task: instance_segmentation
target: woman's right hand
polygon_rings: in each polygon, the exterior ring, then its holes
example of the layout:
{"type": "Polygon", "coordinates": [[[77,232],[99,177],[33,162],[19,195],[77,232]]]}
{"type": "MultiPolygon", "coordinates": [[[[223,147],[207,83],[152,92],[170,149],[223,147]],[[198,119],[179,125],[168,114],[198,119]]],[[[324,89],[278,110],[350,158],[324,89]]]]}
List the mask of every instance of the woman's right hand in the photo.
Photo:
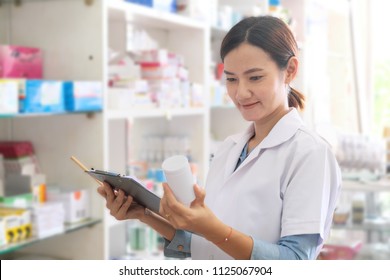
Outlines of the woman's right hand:
{"type": "Polygon", "coordinates": [[[104,184],[97,189],[98,193],[106,199],[106,207],[110,210],[110,214],[118,220],[135,219],[141,219],[145,214],[145,208],[134,201],[131,196],[126,196],[123,190],[114,190],[108,183],[104,182],[104,184]]]}

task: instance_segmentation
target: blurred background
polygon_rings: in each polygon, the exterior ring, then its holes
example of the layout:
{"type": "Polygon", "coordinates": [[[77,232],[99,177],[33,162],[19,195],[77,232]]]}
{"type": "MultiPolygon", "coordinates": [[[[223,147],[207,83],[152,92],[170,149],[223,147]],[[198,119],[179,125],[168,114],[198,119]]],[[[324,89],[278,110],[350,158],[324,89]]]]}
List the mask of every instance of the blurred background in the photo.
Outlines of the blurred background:
{"type": "Polygon", "coordinates": [[[305,94],[307,102],[302,116],[309,127],[315,130],[331,144],[342,170],[343,190],[334,217],[332,232],[319,258],[324,259],[390,259],[390,78],[390,41],[387,19],[390,3],[384,0],[206,0],[0,0],[0,259],[163,259],[163,239],[144,225],[134,221],[116,221],[107,212],[103,201],[96,192],[97,183],[84,173],[81,167],[108,170],[137,177],[150,190],[161,196],[161,183],[165,180],[160,163],[169,156],[183,153],[189,159],[194,177],[203,186],[211,158],[223,139],[229,135],[243,130],[249,124],[243,121],[225,92],[223,66],[218,55],[221,42],[229,28],[244,17],[268,14],[282,18],[290,27],[296,37],[299,47],[300,70],[293,86],[305,94]],[[78,159],[79,165],[71,160],[72,155],[78,159]]]}

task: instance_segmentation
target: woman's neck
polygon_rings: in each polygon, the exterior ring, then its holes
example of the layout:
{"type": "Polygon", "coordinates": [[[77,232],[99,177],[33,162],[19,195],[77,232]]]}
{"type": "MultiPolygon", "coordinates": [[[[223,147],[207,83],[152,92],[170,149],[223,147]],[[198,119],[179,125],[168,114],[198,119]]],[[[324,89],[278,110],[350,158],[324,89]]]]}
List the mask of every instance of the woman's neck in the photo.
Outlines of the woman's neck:
{"type": "Polygon", "coordinates": [[[255,134],[249,141],[248,147],[248,151],[250,151],[260,143],[262,142],[264,138],[265,138],[280,119],[290,111],[291,110],[287,107],[282,106],[278,108],[274,111],[274,112],[265,118],[260,121],[256,122],[254,122],[255,130],[255,134]]]}

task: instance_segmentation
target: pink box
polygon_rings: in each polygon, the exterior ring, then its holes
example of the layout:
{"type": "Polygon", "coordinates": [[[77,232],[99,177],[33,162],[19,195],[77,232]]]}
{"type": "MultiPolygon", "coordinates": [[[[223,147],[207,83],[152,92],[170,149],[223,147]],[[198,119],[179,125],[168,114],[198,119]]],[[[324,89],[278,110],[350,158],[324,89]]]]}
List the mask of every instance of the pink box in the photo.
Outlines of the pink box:
{"type": "Polygon", "coordinates": [[[17,78],[38,79],[42,79],[42,51],[38,48],[10,45],[0,45],[0,78],[17,78]]]}
{"type": "Polygon", "coordinates": [[[320,259],[329,260],[350,260],[354,259],[359,252],[363,245],[363,242],[360,240],[340,240],[332,243],[326,244],[325,243],[320,254],[320,259]]]}

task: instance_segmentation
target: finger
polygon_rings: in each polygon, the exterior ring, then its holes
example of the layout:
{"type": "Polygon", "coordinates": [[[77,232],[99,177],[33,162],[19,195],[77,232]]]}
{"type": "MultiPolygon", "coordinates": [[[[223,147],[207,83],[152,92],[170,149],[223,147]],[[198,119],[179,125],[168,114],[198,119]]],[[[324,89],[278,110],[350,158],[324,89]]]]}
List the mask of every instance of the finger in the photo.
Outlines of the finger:
{"type": "Polygon", "coordinates": [[[165,200],[167,204],[168,208],[170,204],[178,203],[177,202],[177,200],[173,192],[170,188],[168,184],[167,183],[163,183],[164,194],[165,200]]]}
{"type": "Polygon", "coordinates": [[[107,195],[103,186],[99,186],[97,189],[97,192],[104,198],[106,198],[107,195]]]}
{"type": "Polygon", "coordinates": [[[193,200],[197,203],[204,204],[205,194],[206,196],[205,190],[198,185],[196,184],[195,183],[194,188],[195,200],[193,200]]]}
{"type": "Polygon", "coordinates": [[[121,190],[119,190],[118,193],[111,203],[107,206],[110,210],[111,215],[116,216],[119,210],[123,204],[125,200],[125,196],[123,191],[121,190]]]}
{"type": "Polygon", "coordinates": [[[106,197],[107,203],[111,204],[114,201],[115,197],[114,193],[111,186],[106,182],[104,182],[103,187],[106,194],[106,197]]]}
{"type": "Polygon", "coordinates": [[[160,204],[160,209],[159,211],[162,216],[167,218],[167,215],[173,210],[170,210],[170,201],[169,203],[168,198],[169,186],[165,183],[163,183],[163,187],[164,193],[161,199],[160,204]]]}
{"type": "Polygon", "coordinates": [[[117,213],[116,217],[118,220],[122,220],[126,218],[128,211],[130,208],[133,201],[133,198],[131,196],[127,196],[129,197],[125,198],[125,202],[122,204],[117,213]]]}
{"type": "Polygon", "coordinates": [[[162,217],[165,217],[166,212],[167,214],[166,207],[167,207],[166,204],[166,198],[167,197],[163,196],[160,201],[160,203],[159,212],[162,217]]]}
{"type": "Polygon", "coordinates": [[[200,206],[204,206],[205,194],[205,190],[198,185],[196,184],[194,184],[194,190],[195,198],[191,203],[190,207],[200,206]]]}
{"type": "Polygon", "coordinates": [[[177,200],[169,186],[169,185],[164,183],[163,186],[164,190],[164,194],[162,203],[161,203],[163,207],[165,213],[179,215],[183,214],[184,212],[188,210],[186,206],[181,203],[177,200]]]}

